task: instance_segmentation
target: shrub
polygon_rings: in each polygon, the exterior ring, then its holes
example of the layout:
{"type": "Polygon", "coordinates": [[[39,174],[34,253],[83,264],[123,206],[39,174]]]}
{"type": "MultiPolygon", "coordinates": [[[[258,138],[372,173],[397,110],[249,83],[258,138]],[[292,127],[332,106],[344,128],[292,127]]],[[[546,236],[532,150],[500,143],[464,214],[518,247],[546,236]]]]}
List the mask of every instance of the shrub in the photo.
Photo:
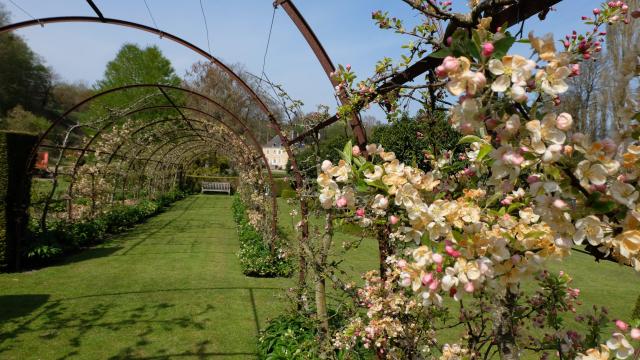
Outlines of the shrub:
{"type": "Polygon", "coordinates": [[[295,190],[293,189],[283,189],[280,195],[281,198],[288,199],[292,199],[297,197],[297,194],[295,190]]]}
{"type": "Polygon", "coordinates": [[[314,323],[306,317],[295,314],[284,314],[270,321],[267,326],[262,332],[258,340],[258,358],[263,359],[311,359],[318,358],[318,349],[314,323]]]}
{"type": "MultiPolygon", "coordinates": [[[[283,255],[281,251],[276,251],[277,255],[272,254],[261,233],[250,224],[246,212],[246,207],[242,202],[238,196],[235,196],[232,207],[233,218],[237,225],[240,244],[240,249],[237,255],[239,259],[243,273],[248,276],[261,277],[289,277],[294,270],[292,260],[283,255]]],[[[281,248],[277,243],[276,248],[281,248]]]]}
{"type": "Polygon", "coordinates": [[[63,220],[48,222],[46,232],[42,231],[36,222],[31,222],[28,245],[23,252],[23,257],[31,265],[44,265],[48,261],[83,248],[95,245],[105,241],[111,235],[120,233],[156,214],[172,203],[185,197],[184,192],[174,191],[162,195],[154,200],[143,200],[136,204],[128,206],[122,205],[116,205],[106,212],[94,218],[74,222],[63,220]]]}
{"type": "MultiPolygon", "coordinates": [[[[318,340],[316,323],[312,319],[309,314],[302,314],[293,313],[289,314],[284,314],[272,319],[262,331],[258,340],[258,359],[295,359],[306,360],[327,358],[326,354],[322,354],[318,340]]],[[[366,355],[366,351],[363,347],[359,346],[354,349],[347,351],[336,350],[331,358],[356,360],[369,358],[366,355]]],[[[332,327],[340,327],[339,321],[343,320],[341,316],[336,316],[336,312],[331,312],[332,327]]]]}

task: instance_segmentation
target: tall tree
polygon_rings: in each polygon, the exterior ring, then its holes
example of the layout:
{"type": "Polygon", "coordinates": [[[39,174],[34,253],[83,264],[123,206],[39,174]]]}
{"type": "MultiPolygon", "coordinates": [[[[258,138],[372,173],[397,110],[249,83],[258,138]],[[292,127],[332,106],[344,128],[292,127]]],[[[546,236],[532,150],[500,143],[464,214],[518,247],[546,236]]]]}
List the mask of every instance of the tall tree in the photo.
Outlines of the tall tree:
{"type": "MultiPolygon", "coordinates": [[[[606,43],[607,51],[607,70],[602,73],[602,79],[604,87],[602,107],[603,115],[610,120],[614,131],[619,133],[627,128],[626,119],[629,119],[640,110],[640,82],[638,78],[640,74],[640,21],[632,21],[628,24],[612,24],[607,27],[606,43]]],[[[627,4],[630,9],[640,9],[640,0],[628,0],[627,4]]]]}
{"type": "MultiPolygon", "coordinates": [[[[97,91],[103,91],[122,86],[136,84],[161,84],[178,86],[181,82],[170,62],[162,53],[157,46],[150,46],[142,48],[135,44],[128,43],[122,46],[114,59],[108,63],[102,80],[97,81],[93,88],[97,91]]],[[[117,111],[139,106],[143,103],[149,105],[168,104],[166,100],[158,89],[152,88],[141,88],[116,92],[100,98],[92,107],[87,121],[91,121],[117,111]]],[[[166,115],[166,112],[145,112],[136,116],[136,118],[151,119],[166,115]]],[[[166,91],[175,103],[182,103],[182,95],[176,92],[166,91]]]]}
{"type": "MultiPolygon", "coordinates": [[[[44,64],[38,55],[34,53],[20,36],[13,34],[0,34],[0,116],[6,115],[9,110],[19,105],[23,106],[26,110],[36,113],[43,113],[51,87],[51,72],[44,64]]],[[[8,24],[9,20],[9,13],[0,5],[0,25],[8,24]]]]}
{"type": "Polygon", "coordinates": [[[603,99],[603,85],[602,77],[606,65],[603,59],[596,59],[596,60],[583,63],[581,67],[581,75],[570,78],[570,89],[562,96],[561,111],[566,112],[573,115],[575,122],[575,130],[589,135],[594,138],[601,138],[607,135],[607,122],[600,110],[603,99]]]}

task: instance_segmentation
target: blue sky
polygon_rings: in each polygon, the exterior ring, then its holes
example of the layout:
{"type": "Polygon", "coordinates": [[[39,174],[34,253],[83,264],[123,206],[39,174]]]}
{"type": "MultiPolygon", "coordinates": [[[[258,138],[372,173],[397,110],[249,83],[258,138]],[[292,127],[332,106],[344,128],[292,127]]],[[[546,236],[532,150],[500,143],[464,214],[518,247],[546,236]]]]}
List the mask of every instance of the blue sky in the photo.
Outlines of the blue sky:
{"type": "MultiPolygon", "coordinates": [[[[172,62],[178,74],[182,76],[192,63],[201,59],[198,55],[174,43],[140,31],[110,25],[77,23],[73,24],[56,24],[19,30],[19,34],[25,37],[31,47],[66,81],[83,81],[90,85],[102,77],[106,63],[113,58],[123,43],[132,42],[143,46],[156,44],[172,62]]],[[[385,56],[393,56],[401,53],[400,45],[407,39],[377,28],[371,19],[371,12],[379,9],[409,20],[415,19],[415,15],[401,0],[293,0],[316,33],[335,63],[351,64],[354,70],[363,77],[370,74],[376,61],[385,56]]],[[[272,0],[203,0],[208,23],[213,54],[228,64],[240,63],[253,73],[260,73],[272,11],[272,0]]],[[[298,31],[282,9],[277,9],[265,71],[272,80],[283,85],[293,97],[304,101],[306,110],[313,110],[317,104],[335,105],[332,87],[310,49],[298,31]]],[[[208,48],[199,0],[147,0],[159,27],[163,30],[184,38],[202,48],[208,48]]],[[[601,2],[597,0],[564,0],[548,16],[548,20],[542,23],[535,18],[526,23],[525,33],[532,29],[539,34],[553,32],[561,36],[580,26],[580,16],[589,14],[601,2]]],[[[37,18],[67,15],[95,15],[84,0],[13,0],[37,18]]],[[[105,16],[137,22],[153,26],[143,0],[94,0],[105,16]]],[[[0,1],[12,14],[12,22],[30,19],[7,0],[0,1]]],[[[457,9],[466,5],[466,0],[453,0],[457,9]]],[[[374,110],[372,114],[380,118],[382,114],[374,110]]]]}

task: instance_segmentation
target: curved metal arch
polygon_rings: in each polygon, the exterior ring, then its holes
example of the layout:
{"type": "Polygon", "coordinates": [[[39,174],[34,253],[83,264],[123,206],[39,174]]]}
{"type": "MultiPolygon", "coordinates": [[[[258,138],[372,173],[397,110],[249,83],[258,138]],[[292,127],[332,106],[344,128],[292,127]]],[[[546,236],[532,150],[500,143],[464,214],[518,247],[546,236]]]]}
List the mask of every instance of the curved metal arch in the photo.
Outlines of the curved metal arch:
{"type": "MultiPolygon", "coordinates": [[[[187,152],[197,149],[202,146],[206,146],[207,143],[208,145],[208,141],[195,141],[191,143],[202,142],[200,145],[191,147],[192,148],[182,149],[184,152],[183,156],[182,154],[175,163],[176,163],[180,164],[184,157],[189,157],[192,155],[187,152]]],[[[232,153],[226,153],[226,155],[231,157],[234,156],[245,158],[243,160],[247,158],[246,156],[243,156],[243,153],[233,153],[235,155],[231,155],[232,153]]],[[[213,139],[209,139],[210,141],[219,145],[224,145],[224,143],[220,143],[221,140],[213,139]]],[[[172,150],[163,156],[167,156],[174,151],[176,150],[174,149],[170,149],[172,150]]],[[[212,149],[206,149],[206,151],[212,151],[212,149]]],[[[157,166],[153,169],[157,168],[157,166]]]]}
{"type": "Polygon", "coordinates": [[[237,74],[228,66],[211,54],[195,45],[173,34],[141,24],[124,20],[112,18],[83,16],[64,16],[60,17],[51,17],[25,21],[6,25],[0,28],[0,33],[11,32],[19,29],[38,25],[43,27],[45,24],[60,23],[75,23],[79,22],[86,23],[97,23],[114,25],[131,28],[158,35],[162,38],[166,38],[187,48],[200,55],[216,65],[242,86],[247,92],[258,104],[263,111],[270,116],[272,116],[270,111],[266,105],[253,89],[237,74]]]}
{"type": "MultiPolygon", "coordinates": [[[[166,35],[170,39],[182,45],[187,47],[203,56],[209,60],[217,64],[234,79],[239,82],[258,103],[260,107],[268,116],[273,128],[279,136],[284,147],[290,159],[295,178],[297,188],[301,189],[304,185],[303,179],[293,152],[291,148],[291,143],[287,136],[283,133],[279,123],[256,93],[233,71],[217,59],[210,54],[190,43],[172,34],[166,34],[159,30],[141,24],[115,19],[105,18],[98,12],[99,17],[62,17],[37,19],[14,24],[10,24],[0,28],[0,33],[11,31],[21,28],[49,23],[64,22],[84,22],[107,23],[117,25],[130,27],[156,34],[162,37],[166,35]]],[[[308,237],[308,221],[307,223],[308,210],[305,202],[303,201],[300,206],[302,219],[301,224],[301,242],[305,242],[308,237]]],[[[303,255],[300,256],[300,288],[304,283],[304,269],[306,261],[303,255]]],[[[36,154],[34,153],[31,158],[34,159],[36,154]]],[[[51,130],[49,128],[45,135],[51,130]]],[[[37,151],[37,146],[33,151],[37,151]]]]}
{"type": "MultiPolygon", "coordinates": [[[[137,109],[128,114],[122,116],[128,116],[133,113],[136,113],[141,111],[159,109],[163,108],[170,109],[179,108],[177,109],[193,111],[208,117],[225,125],[226,123],[221,120],[213,115],[199,109],[193,107],[176,105],[177,106],[160,105],[156,105],[158,106],[153,106],[137,109]]],[[[228,125],[224,126],[235,133],[239,136],[245,135],[245,132],[251,133],[252,141],[256,146],[256,148],[261,147],[261,146],[257,139],[248,126],[240,119],[227,110],[225,112],[231,116],[232,118],[240,123],[244,131],[239,133],[236,129],[234,129],[228,125]]],[[[224,108],[223,106],[216,102],[210,99],[212,104],[213,104],[217,107],[224,108]]],[[[119,146],[114,152],[114,154],[118,152],[119,146]]],[[[194,119],[190,119],[193,121],[194,119]]]]}
{"type": "MultiPolygon", "coordinates": [[[[83,100],[68,110],[61,116],[41,135],[37,144],[32,151],[32,158],[35,158],[38,148],[52,129],[59,125],[70,114],[82,106],[96,99],[118,91],[122,91],[137,88],[155,88],[176,90],[202,99],[206,102],[213,104],[220,109],[238,123],[244,128],[261,155],[268,171],[271,184],[272,191],[275,195],[275,186],[272,173],[265,155],[260,144],[251,130],[238,116],[216,101],[205,95],[193,90],[176,86],[160,84],[132,84],[106,90],[93,95],[83,100]]],[[[196,108],[179,106],[168,105],[164,106],[153,106],[134,110],[124,115],[119,116],[114,120],[110,122],[112,124],[124,116],[128,116],[137,112],[145,110],[164,108],[169,109],[182,108],[197,112],[223,124],[231,131],[235,133],[235,130],[225,122],[209,113],[196,108]]],[[[74,168],[74,175],[77,171],[77,165],[86,152],[90,143],[95,139],[95,135],[81,152],[74,168]]],[[[274,207],[277,207],[277,199],[273,198],[274,207]]],[[[277,226],[274,222],[273,229],[275,235],[277,226]]],[[[73,185],[70,184],[70,190],[73,185]]]]}

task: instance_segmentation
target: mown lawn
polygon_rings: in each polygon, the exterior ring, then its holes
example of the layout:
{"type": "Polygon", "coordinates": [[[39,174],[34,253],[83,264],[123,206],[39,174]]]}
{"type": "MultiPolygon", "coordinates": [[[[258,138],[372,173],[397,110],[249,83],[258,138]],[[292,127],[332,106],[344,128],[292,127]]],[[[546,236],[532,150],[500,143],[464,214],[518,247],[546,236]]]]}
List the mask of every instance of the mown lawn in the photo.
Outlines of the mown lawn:
{"type": "Polygon", "coordinates": [[[256,337],[259,328],[264,326],[267,319],[283,311],[286,305],[284,288],[290,287],[290,279],[257,279],[243,276],[236,257],[238,241],[230,210],[231,196],[197,195],[177,203],[168,211],[101,246],[72,257],[62,264],[24,273],[0,275],[0,359],[145,359],[194,358],[237,359],[254,358],[256,337]]]}
{"type": "MultiPolygon", "coordinates": [[[[171,209],[105,244],[69,258],[66,262],[36,271],[0,275],[0,359],[170,359],[175,358],[254,359],[256,336],[259,328],[263,328],[267,320],[286,310],[289,303],[286,299],[286,288],[293,286],[294,279],[267,279],[249,278],[242,275],[236,256],[238,241],[230,210],[231,196],[197,195],[176,203],[171,209]]],[[[607,305],[613,318],[627,318],[640,291],[640,278],[632,270],[611,263],[597,264],[586,255],[576,254],[563,263],[553,265],[555,270],[563,269],[574,276],[574,285],[582,290],[583,309],[587,310],[594,304],[607,305]]],[[[342,243],[355,241],[355,237],[338,232],[335,237],[334,257],[344,260],[340,267],[354,280],[363,272],[377,267],[377,245],[373,239],[365,239],[357,249],[342,253],[342,243]]],[[[280,226],[294,239],[293,228],[298,218],[289,214],[291,207],[280,201],[280,226]]],[[[440,341],[455,340],[461,330],[452,329],[440,341]]]]}

